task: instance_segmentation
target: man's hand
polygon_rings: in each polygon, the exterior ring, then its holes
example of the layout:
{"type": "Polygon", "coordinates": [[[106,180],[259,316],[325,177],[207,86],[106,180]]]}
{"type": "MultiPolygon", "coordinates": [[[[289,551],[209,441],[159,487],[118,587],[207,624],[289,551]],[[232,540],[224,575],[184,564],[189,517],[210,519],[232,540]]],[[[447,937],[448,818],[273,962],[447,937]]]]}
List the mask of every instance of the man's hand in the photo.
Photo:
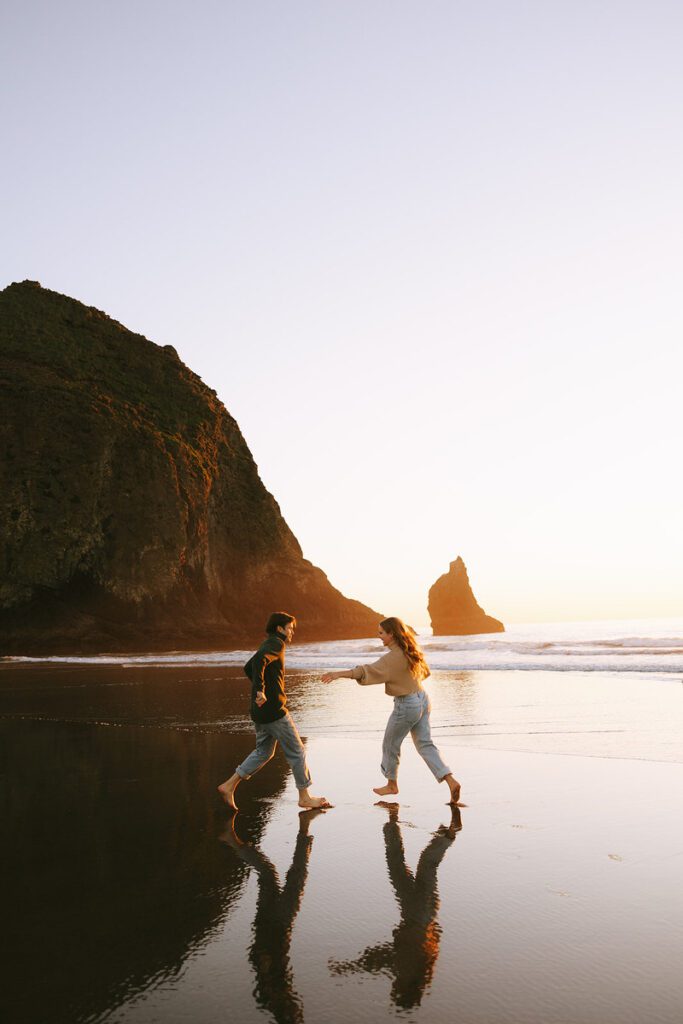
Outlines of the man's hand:
{"type": "Polygon", "coordinates": [[[255,702],[258,707],[262,707],[266,702],[266,694],[262,691],[258,691],[255,696],[255,702]]]}
{"type": "Polygon", "coordinates": [[[334,673],[328,672],[321,676],[321,681],[324,683],[329,683],[335,680],[338,677],[334,673]]]}

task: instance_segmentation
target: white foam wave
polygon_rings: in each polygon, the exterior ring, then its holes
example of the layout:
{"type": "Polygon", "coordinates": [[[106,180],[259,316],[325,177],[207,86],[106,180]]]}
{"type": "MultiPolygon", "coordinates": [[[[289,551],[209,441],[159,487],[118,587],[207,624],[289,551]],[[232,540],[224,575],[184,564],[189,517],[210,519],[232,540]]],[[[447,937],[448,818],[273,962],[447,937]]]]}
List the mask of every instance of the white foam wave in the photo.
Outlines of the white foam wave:
{"type": "MultiPolygon", "coordinates": [[[[521,671],[596,671],[683,674],[683,620],[657,622],[546,624],[513,627],[506,633],[464,637],[445,637],[419,636],[432,671],[512,670],[521,671]]],[[[136,667],[213,667],[242,666],[252,653],[248,650],[233,651],[108,654],[93,656],[58,656],[42,658],[17,657],[1,659],[4,664],[45,662],[55,664],[136,667]]],[[[384,652],[377,638],[357,640],[293,645],[287,652],[288,668],[319,672],[373,661],[384,652]]]]}

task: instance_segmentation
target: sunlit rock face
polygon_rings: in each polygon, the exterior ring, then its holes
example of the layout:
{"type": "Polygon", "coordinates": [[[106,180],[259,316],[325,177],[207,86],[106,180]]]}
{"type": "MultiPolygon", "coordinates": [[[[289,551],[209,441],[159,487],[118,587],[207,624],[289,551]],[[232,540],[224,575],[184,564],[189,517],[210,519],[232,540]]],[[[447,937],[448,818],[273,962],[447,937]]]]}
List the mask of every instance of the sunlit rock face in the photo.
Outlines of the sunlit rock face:
{"type": "Polygon", "coordinates": [[[215,648],[258,639],[269,611],[284,609],[299,617],[298,639],[335,639],[375,635],[379,614],[335,590],[322,571],[303,558],[300,546],[263,483],[239,427],[212,390],[181,362],[172,346],[159,347],[101,312],[28,281],[0,291],[0,642],[3,653],[161,648],[215,648]]]}
{"type": "Polygon", "coordinates": [[[459,557],[450,564],[449,572],[441,576],[429,590],[428,607],[434,635],[461,635],[500,632],[505,630],[502,622],[486,614],[476,601],[470,585],[466,568],[463,559],[459,557]]]}

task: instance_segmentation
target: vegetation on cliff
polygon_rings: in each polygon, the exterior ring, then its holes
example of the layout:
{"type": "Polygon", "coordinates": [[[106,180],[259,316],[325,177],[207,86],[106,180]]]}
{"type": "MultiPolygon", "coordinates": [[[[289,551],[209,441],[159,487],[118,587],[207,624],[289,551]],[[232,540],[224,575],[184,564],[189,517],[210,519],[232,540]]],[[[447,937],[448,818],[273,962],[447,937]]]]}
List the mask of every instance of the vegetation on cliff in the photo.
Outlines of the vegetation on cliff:
{"type": "Polygon", "coordinates": [[[220,647],[258,638],[267,612],[283,606],[301,619],[300,639],[330,639],[374,635],[378,614],[360,603],[343,597],[303,555],[273,496],[265,489],[239,427],[212,390],[181,362],[173,348],[158,346],[95,309],[28,281],[0,291],[0,384],[3,412],[0,428],[0,638],[4,652],[220,647]]]}

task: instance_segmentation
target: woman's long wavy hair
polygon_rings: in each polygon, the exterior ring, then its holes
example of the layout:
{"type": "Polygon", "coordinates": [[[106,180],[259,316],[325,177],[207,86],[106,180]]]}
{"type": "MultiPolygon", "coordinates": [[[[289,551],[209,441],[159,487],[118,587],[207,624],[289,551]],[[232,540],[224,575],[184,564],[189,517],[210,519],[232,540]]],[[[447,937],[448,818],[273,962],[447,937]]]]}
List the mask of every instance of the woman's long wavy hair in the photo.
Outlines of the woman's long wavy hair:
{"type": "Polygon", "coordinates": [[[411,673],[419,682],[430,676],[430,671],[421,649],[415,639],[414,631],[397,617],[390,617],[379,622],[384,631],[392,636],[396,644],[403,652],[408,662],[411,673]]]}

